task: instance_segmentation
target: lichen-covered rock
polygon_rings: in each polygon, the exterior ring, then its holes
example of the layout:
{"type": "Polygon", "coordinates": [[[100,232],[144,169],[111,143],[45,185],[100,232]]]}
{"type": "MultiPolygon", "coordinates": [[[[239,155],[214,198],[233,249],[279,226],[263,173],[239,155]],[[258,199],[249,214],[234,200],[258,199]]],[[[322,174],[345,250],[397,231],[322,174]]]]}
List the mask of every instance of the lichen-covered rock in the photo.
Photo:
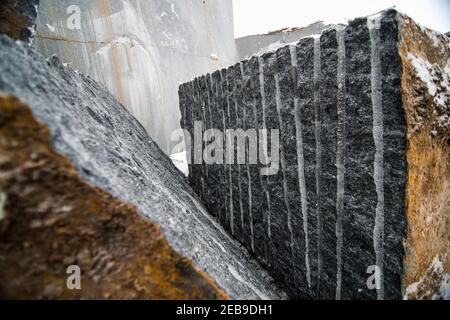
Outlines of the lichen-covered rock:
{"type": "MultiPolygon", "coordinates": [[[[140,214],[159,226],[170,247],[184,257],[190,259],[195,267],[204,272],[231,298],[281,298],[282,294],[261,266],[211,218],[183,176],[152,140],[136,119],[103,87],[88,77],[77,73],[61,64],[55,56],[47,61],[30,46],[16,42],[4,36],[0,36],[0,92],[12,93],[29,106],[37,120],[46,125],[50,131],[52,148],[59,154],[67,158],[84,180],[114,197],[135,206],[140,214]]],[[[10,256],[9,263],[20,263],[20,259],[10,256]]],[[[65,203],[53,206],[59,210],[64,209],[65,203]]],[[[95,236],[102,237],[96,230],[91,231],[95,236]]],[[[102,281],[109,281],[107,275],[103,274],[102,281]]],[[[79,247],[76,255],[82,253],[83,247],[79,247]]],[[[43,202],[42,206],[53,205],[43,202]]],[[[124,232],[122,227],[116,232],[124,232]]]]}
{"type": "Polygon", "coordinates": [[[16,40],[21,40],[27,42],[32,41],[35,34],[35,21],[37,17],[37,12],[39,0],[2,0],[0,3],[0,34],[5,34],[16,40]]]}
{"type": "MultiPolygon", "coordinates": [[[[446,297],[442,292],[448,285],[449,264],[448,249],[450,172],[449,167],[449,39],[417,25],[409,18],[390,9],[376,15],[352,20],[347,26],[338,26],[325,30],[320,36],[303,38],[299,42],[242,62],[225,70],[197,78],[193,82],[181,85],[179,91],[183,125],[194,139],[194,121],[203,121],[203,133],[209,129],[279,129],[279,171],[267,176],[260,176],[261,152],[258,164],[226,164],[218,167],[191,162],[189,180],[211,213],[219,217],[226,229],[250,250],[282,285],[291,297],[319,299],[388,299],[446,297]]],[[[236,145],[222,144],[235,155],[236,145]]],[[[271,140],[266,147],[260,144],[257,150],[271,150],[271,140]]]]}
{"type": "Polygon", "coordinates": [[[188,259],[183,258],[169,246],[158,226],[140,216],[136,207],[117,199],[84,181],[66,157],[56,154],[50,145],[50,133],[47,127],[35,120],[29,108],[12,96],[0,96],[0,193],[2,198],[0,224],[0,298],[77,299],[222,299],[227,297],[208,276],[196,269],[188,259]],[[80,290],[70,290],[66,284],[69,275],[66,271],[72,264],[81,268],[80,290]]]}

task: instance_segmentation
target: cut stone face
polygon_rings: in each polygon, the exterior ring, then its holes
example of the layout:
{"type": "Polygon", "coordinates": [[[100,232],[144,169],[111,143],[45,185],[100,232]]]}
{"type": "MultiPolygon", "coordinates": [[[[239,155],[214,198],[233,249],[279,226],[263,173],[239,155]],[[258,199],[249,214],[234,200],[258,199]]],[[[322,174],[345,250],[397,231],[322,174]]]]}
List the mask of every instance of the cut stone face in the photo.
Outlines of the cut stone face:
{"type": "MultiPolygon", "coordinates": [[[[212,178],[196,170],[190,178],[195,190],[199,190],[198,181],[212,181],[214,193],[202,198],[206,206],[213,212],[217,201],[225,202],[226,214],[221,216],[221,222],[270,272],[292,298],[335,299],[390,299],[428,297],[442,297],[441,283],[448,281],[449,265],[445,248],[449,206],[448,198],[449,112],[448,80],[449,38],[416,25],[411,19],[391,9],[376,15],[355,19],[346,26],[337,26],[326,30],[320,35],[301,39],[298,43],[247,60],[220,72],[226,75],[227,85],[220,103],[210,99],[210,108],[228,108],[222,113],[223,121],[217,129],[268,129],[268,143],[257,144],[258,164],[250,164],[248,153],[244,164],[225,163],[225,179],[212,178]],[[278,170],[269,175],[261,175],[260,170],[274,145],[269,130],[279,130],[278,170]],[[435,166],[417,154],[418,150],[432,154],[435,166]],[[425,180],[439,185],[424,191],[425,180]],[[429,219],[426,226],[419,225],[423,219],[429,219]]],[[[202,105],[194,102],[189,106],[182,101],[187,97],[180,94],[181,107],[201,111],[202,105]]],[[[224,134],[225,151],[237,152],[235,145],[227,145],[224,134]]],[[[243,145],[246,151],[253,150],[249,145],[243,145]]]]}
{"type": "Polygon", "coordinates": [[[180,152],[171,141],[172,132],[178,129],[180,117],[177,92],[180,82],[188,81],[194,77],[237,62],[237,55],[232,23],[233,7],[231,0],[224,0],[205,3],[201,1],[167,0],[140,1],[108,0],[103,2],[79,0],[1,0],[0,5],[0,30],[2,30],[3,14],[3,3],[24,4],[39,2],[39,12],[36,22],[35,48],[46,57],[55,54],[64,62],[102,84],[118,99],[143,126],[160,148],[168,155],[180,152]]]}

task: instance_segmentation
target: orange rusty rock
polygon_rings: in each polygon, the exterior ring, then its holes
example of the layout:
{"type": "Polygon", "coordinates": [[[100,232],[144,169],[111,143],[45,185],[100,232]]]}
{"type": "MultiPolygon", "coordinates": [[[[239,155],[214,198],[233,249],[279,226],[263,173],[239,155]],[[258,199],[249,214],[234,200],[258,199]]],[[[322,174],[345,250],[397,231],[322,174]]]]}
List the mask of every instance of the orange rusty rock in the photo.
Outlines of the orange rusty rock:
{"type": "Polygon", "coordinates": [[[37,122],[29,108],[11,96],[0,96],[0,298],[20,299],[228,299],[223,291],[205,274],[194,267],[191,261],[181,256],[170,247],[161,232],[159,226],[141,217],[134,206],[119,200],[82,180],[68,159],[54,152],[50,144],[50,134],[47,127],[37,122]],[[68,275],[66,271],[68,266],[74,264],[81,268],[81,290],[68,290],[66,283],[68,275]]]}
{"type": "MultiPolygon", "coordinates": [[[[417,73],[408,56],[410,54],[436,65],[438,69],[444,70],[450,57],[449,42],[442,36],[433,38],[429,36],[430,31],[420,27],[408,17],[399,16],[400,36],[399,53],[402,60],[402,77],[401,82],[402,98],[407,124],[407,153],[408,171],[406,192],[407,236],[405,243],[405,249],[403,283],[406,299],[429,299],[437,292],[446,275],[450,272],[450,154],[450,126],[435,126],[438,122],[438,106],[417,73]],[[443,265],[436,266],[436,261],[443,265]]],[[[447,104],[447,115],[450,108],[447,104]]]]}

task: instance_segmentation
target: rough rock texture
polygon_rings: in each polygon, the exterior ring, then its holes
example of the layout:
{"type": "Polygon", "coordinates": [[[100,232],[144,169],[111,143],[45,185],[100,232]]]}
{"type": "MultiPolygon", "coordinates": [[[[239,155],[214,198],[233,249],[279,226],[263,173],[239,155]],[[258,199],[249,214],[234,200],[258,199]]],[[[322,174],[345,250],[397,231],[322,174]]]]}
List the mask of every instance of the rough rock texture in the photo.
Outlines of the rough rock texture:
{"type": "Polygon", "coordinates": [[[182,114],[181,126],[193,134],[193,120],[204,121],[203,131],[214,126],[222,131],[226,128],[280,129],[280,167],[277,173],[266,177],[259,174],[260,165],[222,165],[213,175],[214,165],[191,164],[189,180],[211,213],[219,217],[225,227],[254,254],[293,298],[332,299],[398,299],[403,297],[407,286],[423,277],[427,279],[420,291],[439,296],[440,284],[448,280],[449,177],[448,162],[449,125],[448,72],[449,39],[418,27],[408,18],[398,14],[394,9],[373,16],[352,20],[346,27],[338,26],[326,30],[319,36],[303,38],[297,43],[242,62],[225,70],[201,77],[179,88],[182,114]],[[431,96],[427,95],[424,83],[417,82],[417,72],[412,72],[410,55],[417,51],[430,68],[428,78],[431,96]],[[416,132],[414,121],[427,118],[428,127],[416,132]],[[377,269],[380,281],[377,287],[366,285],[377,281],[372,276],[377,269]],[[430,285],[429,268],[438,270],[430,285]],[[439,260],[432,268],[433,257],[439,260]]]}
{"type": "Polygon", "coordinates": [[[266,52],[275,50],[288,44],[295,42],[304,37],[319,34],[328,27],[322,22],[315,22],[305,27],[299,28],[297,27],[287,28],[270,32],[266,34],[262,34],[246,36],[236,39],[236,46],[239,60],[248,59],[255,55],[261,55],[266,52]]]}
{"type": "Polygon", "coordinates": [[[237,61],[233,27],[232,6],[231,0],[151,0],[97,0],[93,1],[77,0],[56,1],[52,0],[41,0],[37,22],[36,48],[46,57],[56,54],[63,63],[69,63],[73,69],[80,71],[106,86],[110,91],[140,122],[152,138],[166,154],[182,151],[172,149],[178,142],[171,142],[171,135],[174,130],[179,128],[180,115],[177,91],[179,84],[190,80],[197,76],[232,64],[237,61]],[[71,15],[65,11],[74,4],[80,8],[81,30],[69,29],[67,24],[71,15]]]}
{"type": "Polygon", "coordinates": [[[450,82],[450,39],[417,25],[410,18],[402,16],[399,24],[401,37],[399,51],[402,61],[402,100],[406,115],[408,143],[407,153],[408,169],[408,178],[406,192],[406,211],[408,222],[408,231],[405,247],[405,270],[403,280],[405,291],[405,297],[411,299],[450,298],[450,231],[450,96],[449,92],[450,82]]]}
{"type": "Polygon", "coordinates": [[[0,193],[2,198],[0,224],[0,298],[93,299],[97,298],[120,299],[222,299],[227,297],[203,272],[198,272],[188,259],[183,258],[170,247],[157,226],[138,214],[137,208],[117,199],[85,182],[66,158],[55,153],[50,145],[50,133],[47,127],[35,120],[29,108],[13,97],[0,96],[0,193]],[[69,290],[66,285],[66,270],[69,265],[77,265],[82,269],[81,290],[69,290]]]}
{"type": "Polygon", "coordinates": [[[83,179],[115,197],[136,206],[140,214],[148,218],[155,224],[160,225],[162,233],[172,248],[182,256],[191,260],[194,266],[207,274],[231,298],[281,298],[281,294],[265,271],[222,228],[207,212],[183,176],[152,140],[136,119],[103,87],[88,77],[77,73],[62,65],[56,57],[46,60],[32,48],[22,43],[17,43],[4,36],[0,36],[0,92],[13,93],[30,107],[35,117],[49,128],[51,135],[51,146],[59,154],[68,158],[83,179]]]}
{"type": "Polygon", "coordinates": [[[6,34],[12,38],[17,40],[21,40],[27,42],[32,41],[35,31],[35,22],[37,15],[37,9],[40,0],[2,0],[0,3],[0,34],[6,34]]]}

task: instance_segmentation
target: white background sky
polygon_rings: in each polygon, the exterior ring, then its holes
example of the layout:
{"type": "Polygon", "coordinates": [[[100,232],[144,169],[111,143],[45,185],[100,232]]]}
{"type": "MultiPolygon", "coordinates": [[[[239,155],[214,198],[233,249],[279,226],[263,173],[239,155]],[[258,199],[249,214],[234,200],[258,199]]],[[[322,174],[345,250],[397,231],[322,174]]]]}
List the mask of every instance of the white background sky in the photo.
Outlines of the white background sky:
{"type": "Polygon", "coordinates": [[[233,0],[235,37],[241,37],[247,35],[267,33],[268,31],[277,30],[286,27],[302,27],[314,22],[322,20],[326,23],[333,23],[342,22],[347,19],[372,14],[387,8],[395,6],[400,11],[407,14],[421,24],[432,29],[442,32],[450,32],[450,0],[233,0]]]}

